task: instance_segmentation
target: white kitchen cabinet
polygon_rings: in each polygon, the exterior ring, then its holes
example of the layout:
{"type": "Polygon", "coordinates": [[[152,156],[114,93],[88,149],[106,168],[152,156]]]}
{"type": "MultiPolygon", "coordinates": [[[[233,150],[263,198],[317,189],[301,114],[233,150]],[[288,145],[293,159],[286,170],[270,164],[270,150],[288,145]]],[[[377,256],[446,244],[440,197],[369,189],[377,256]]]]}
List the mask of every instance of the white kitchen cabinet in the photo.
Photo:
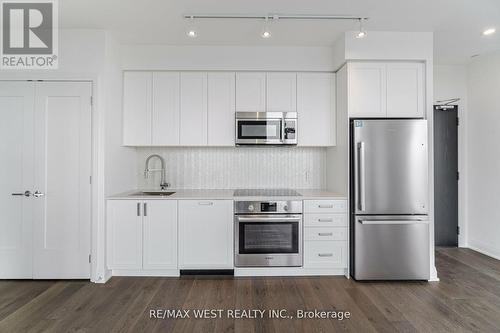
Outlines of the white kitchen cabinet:
{"type": "Polygon", "coordinates": [[[270,72],[266,74],[266,111],[271,112],[275,111],[278,112],[297,112],[297,73],[277,72],[270,72]]]}
{"type": "Polygon", "coordinates": [[[180,145],[185,146],[201,146],[207,144],[207,73],[199,72],[182,72],[180,75],[180,145]]]}
{"type": "Polygon", "coordinates": [[[142,269],[142,227],[142,202],[131,200],[110,200],[107,204],[107,249],[108,267],[112,269],[142,269]]]}
{"type": "Polygon", "coordinates": [[[400,118],[407,118],[424,117],[425,102],[423,89],[424,63],[387,63],[387,117],[400,118]]]}
{"type": "Polygon", "coordinates": [[[179,269],[233,269],[233,200],[181,200],[178,207],[179,239],[179,269]]]}
{"type": "Polygon", "coordinates": [[[177,200],[146,200],[142,201],[130,200],[108,200],[107,205],[107,258],[109,268],[117,270],[132,270],[177,269],[177,200]]]}
{"type": "Polygon", "coordinates": [[[180,134],[179,130],[180,114],[180,72],[153,72],[152,115],[152,127],[151,131],[152,141],[152,145],[166,146],[179,144],[180,134]]]}
{"type": "Polygon", "coordinates": [[[354,117],[386,117],[386,64],[377,62],[371,63],[360,62],[360,63],[348,63],[349,101],[349,116],[354,117]]]}
{"type": "Polygon", "coordinates": [[[266,72],[238,72],[236,75],[236,111],[241,112],[262,112],[266,111],[266,72]]]}
{"type": "Polygon", "coordinates": [[[297,76],[297,109],[299,121],[298,126],[298,144],[301,146],[334,146],[336,142],[335,109],[335,74],[331,73],[299,73],[297,76]]]}
{"type": "Polygon", "coordinates": [[[151,145],[152,103],[152,72],[125,72],[123,77],[124,81],[123,102],[123,144],[132,146],[151,145]]]}
{"type": "Polygon", "coordinates": [[[143,269],[177,269],[177,202],[173,200],[149,200],[143,202],[143,269]]]}
{"type": "Polygon", "coordinates": [[[208,90],[208,146],[234,146],[235,128],[235,72],[224,72],[218,73],[214,72],[208,74],[207,84],[208,90]]]}
{"type": "Polygon", "coordinates": [[[350,117],[383,118],[422,118],[425,114],[425,101],[424,64],[417,62],[356,62],[348,64],[348,108],[350,117]]]}

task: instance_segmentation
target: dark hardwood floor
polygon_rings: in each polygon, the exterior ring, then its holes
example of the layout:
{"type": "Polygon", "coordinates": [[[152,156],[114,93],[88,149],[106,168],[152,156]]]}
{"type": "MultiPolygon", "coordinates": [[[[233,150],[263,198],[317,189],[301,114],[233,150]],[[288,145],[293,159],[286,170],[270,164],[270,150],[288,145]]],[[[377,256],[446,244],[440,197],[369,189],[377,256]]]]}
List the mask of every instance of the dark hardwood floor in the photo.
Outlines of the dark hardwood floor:
{"type": "Polygon", "coordinates": [[[136,278],[114,277],[106,285],[94,284],[84,281],[0,281],[0,332],[221,332],[333,332],[337,331],[368,332],[500,332],[500,262],[471,250],[463,249],[442,248],[437,250],[436,261],[441,282],[435,283],[359,283],[340,277],[276,278],[187,277],[177,278],[136,278]],[[268,319],[232,319],[226,317],[229,309],[286,309],[293,317],[298,309],[313,310],[350,311],[350,319],[268,319]],[[154,309],[223,309],[223,319],[150,319],[150,311],[154,309]]]}

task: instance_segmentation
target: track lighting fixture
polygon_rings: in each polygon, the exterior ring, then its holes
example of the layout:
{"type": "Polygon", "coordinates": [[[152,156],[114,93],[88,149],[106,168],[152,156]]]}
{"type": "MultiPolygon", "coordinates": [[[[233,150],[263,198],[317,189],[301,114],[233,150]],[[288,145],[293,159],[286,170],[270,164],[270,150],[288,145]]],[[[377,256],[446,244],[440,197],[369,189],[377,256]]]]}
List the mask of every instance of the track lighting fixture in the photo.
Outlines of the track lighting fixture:
{"type": "Polygon", "coordinates": [[[189,23],[188,28],[186,32],[186,35],[191,38],[196,38],[198,35],[197,29],[195,28],[194,21],[194,17],[192,16],[190,16],[189,21],[190,19],[189,23]]]}
{"type": "Polygon", "coordinates": [[[269,21],[267,16],[266,16],[263,27],[261,34],[261,37],[265,39],[267,39],[271,37],[271,32],[269,28],[269,21]]]}
{"type": "Polygon", "coordinates": [[[265,39],[270,38],[272,34],[269,26],[271,21],[280,20],[355,20],[359,21],[360,27],[359,31],[356,36],[356,38],[363,38],[368,34],[363,28],[363,21],[369,19],[366,17],[339,15],[307,15],[271,14],[263,16],[255,15],[235,15],[213,14],[191,14],[182,16],[190,21],[189,29],[186,32],[187,36],[194,38],[198,36],[198,33],[194,25],[194,19],[213,19],[217,20],[226,19],[234,20],[237,19],[264,20],[264,24],[261,33],[261,37],[265,39]]]}
{"type": "Polygon", "coordinates": [[[360,18],[359,21],[359,31],[356,35],[356,38],[361,39],[359,38],[363,38],[367,36],[367,34],[366,30],[364,30],[363,26],[363,22],[364,18],[360,18]]]}

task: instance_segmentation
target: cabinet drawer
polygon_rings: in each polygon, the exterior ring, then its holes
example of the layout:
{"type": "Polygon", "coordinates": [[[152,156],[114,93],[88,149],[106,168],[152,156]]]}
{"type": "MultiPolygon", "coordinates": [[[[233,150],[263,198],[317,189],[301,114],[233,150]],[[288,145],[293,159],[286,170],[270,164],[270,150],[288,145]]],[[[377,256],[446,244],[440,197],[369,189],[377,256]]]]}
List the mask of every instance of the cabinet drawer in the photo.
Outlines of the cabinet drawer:
{"type": "Polygon", "coordinates": [[[307,227],[343,227],[347,226],[348,222],[347,214],[304,214],[304,225],[307,227]]]}
{"type": "Polygon", "coordinates": [[[347,200],[304,200],[304,213],[340,213],[347,212],[347,200]]]}
{"type": "Polygon", "coordinates": [[[343,227],[336,227],[338,228],[332,227],[308,227],[304,229],[304,241],[343,241],[347,240],[347,228],[343,227]]]}
{"type": "Polygon", "coordinates": [[[347,259],[346,255],[347,255],[346,241],[304,241],[304,267],[317,268],[343,268],[347,267],[346,263],[347,259]]]}

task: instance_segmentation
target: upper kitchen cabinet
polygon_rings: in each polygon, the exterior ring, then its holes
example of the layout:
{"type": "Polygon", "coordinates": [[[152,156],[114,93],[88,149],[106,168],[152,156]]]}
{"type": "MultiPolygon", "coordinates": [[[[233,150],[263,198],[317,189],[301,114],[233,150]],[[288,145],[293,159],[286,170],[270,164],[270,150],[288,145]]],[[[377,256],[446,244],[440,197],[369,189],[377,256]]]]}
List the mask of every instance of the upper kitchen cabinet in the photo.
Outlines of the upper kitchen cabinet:
{"type": "Polygon", "coordinates": [[[236,111],[249,112],[266,111],[266,72],[241,72],[236,74],[236,111]]]}
{"type": "Polygon", "coordinates": [[[152,72],[124,72],[123,111],[123,145],[151,145],[152,105],[152,72]]]}
{"type": "Polygon", "coordinates": [[[268,72],[266,78],[266,111],[289,112],[297,112],[297,73],[268,72]]]}
{"type": "Polygon", "coordinates": [[[208,146],[234,146],[235,120],[234,114],[235,112],[235,73],[227,72],[212,72],[208,74],[208,146]]]}
{"type": "Polygon", "coordinates": [[[197,72],[182,72],[180,75],[180,145],[185,146],[199,146],[207,144],[207,73],[197,72]]]}
{"type": "Polygon", "coordinates": [[[180,136],[179,127],[180,90],[179,86],[180,74],[177,72],[154,72],[153,79],[152,128],[152,145],[178,145],[180,136]]]}
{"type": "Polygon", "coordinates": [[[425,107],[424,87],[424,64],[417,62],[359,62],[359,63],[348,63],[348,99],[349,117],[356,117],[379,118],[423,118],[425,107]]]}
{"type": "Polygon", "coordinates": [[[424,76],[424,63],[387,63],[387,117],[402,118],[410,118],[423,117],[425,106],[423,75],[424,76]]]}
{"type": "Polygon", "coordinates": [[[349,115],[353,117],[386,117],[386,65],[383,63],[351,63],[348,65],[349,79],[349,115]]]}
{"type": "Polygon", "coordinates": [[[298,144],[301,146],[334,146],[336,141],[335,120],[335,74],[331,73],[299,73],[297,76],[297,109],[299,121],[298,125],[298,144]]]}

